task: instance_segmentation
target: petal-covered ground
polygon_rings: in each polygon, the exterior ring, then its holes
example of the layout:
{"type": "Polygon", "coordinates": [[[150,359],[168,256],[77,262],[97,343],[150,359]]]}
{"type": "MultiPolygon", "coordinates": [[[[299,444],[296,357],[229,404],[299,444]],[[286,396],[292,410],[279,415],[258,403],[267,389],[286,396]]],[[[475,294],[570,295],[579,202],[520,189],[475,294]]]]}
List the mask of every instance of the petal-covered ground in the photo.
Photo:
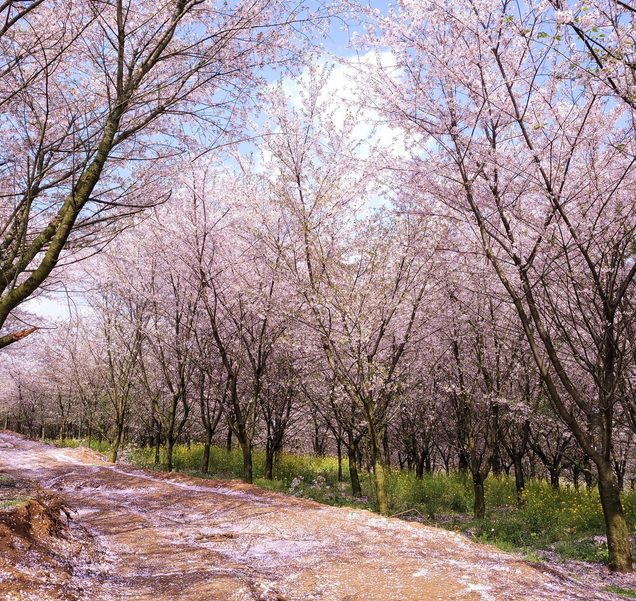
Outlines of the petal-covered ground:
{"type": "Polygon", "coordinates": [[[201,480],[175,474],[150,473],[121,465],[111,465],[86,449],[61,449],[6,433],[0,433],[0,472],[33,480],[63,501],[73,514],[68,533],[54,548],[58,562],[45,563],[36,544],[0,558],[0,599],[28,600],[69,599],[75,600],[290,601],[420,601],[433,600],[542,601],[590,601],[620,599],[543,570],[494,548],[473,543],[458,534],[348,508],[335,508],[262,490],[242,483],[201,480]]]}

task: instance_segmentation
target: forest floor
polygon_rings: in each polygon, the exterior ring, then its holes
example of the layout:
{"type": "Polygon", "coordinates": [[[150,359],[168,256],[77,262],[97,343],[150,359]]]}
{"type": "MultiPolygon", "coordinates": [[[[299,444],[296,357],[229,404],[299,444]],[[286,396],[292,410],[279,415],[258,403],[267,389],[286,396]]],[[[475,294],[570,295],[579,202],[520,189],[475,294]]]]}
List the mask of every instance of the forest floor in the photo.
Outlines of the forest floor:
{"type": "Polygon", "coordinates": [[[596,601],[622,598],[573,580],[558,571],[473,542],[458,534],[357,509],[331,507],[267,491],[235,481],[202,480],[172,473],[148,472],[128,466],[107,464],[99,454],[86,449],[62,449],[6,432],[0,432],[0,496],[10,493],[20,501],[0,509],[0,598],[10,601],[84,600],[221,601],[346,601],[505,600],[596,601]]]}

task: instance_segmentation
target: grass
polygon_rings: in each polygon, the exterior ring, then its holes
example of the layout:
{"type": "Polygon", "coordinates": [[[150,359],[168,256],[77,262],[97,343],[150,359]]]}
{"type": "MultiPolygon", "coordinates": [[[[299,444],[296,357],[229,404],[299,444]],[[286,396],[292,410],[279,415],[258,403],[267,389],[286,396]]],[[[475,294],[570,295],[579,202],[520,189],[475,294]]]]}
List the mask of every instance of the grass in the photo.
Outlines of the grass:
{"type": "MultiPolygon", "coordinates": [[[[496,546],[506,551],[522,552],[531,560],[539,559],[542,551],[553,551],[561,558],[592,562],[607,562],[607,546],[604,538],[605,526],[597,488],[576,490],[567,486],[554,491],[546,481],[528,480],[524,495],[524,507],[517,508],[514,479],[507,476],[490,476],[485,483],[487,513],[485,520],[474,520],[472,516],[473,492],[470,476],[458,473],[427,475],[420,479],[410,472],[392,470],[387,477],[390,513],[406,519],[420,519],[426,523],[461,532],[478,541],[496,546]]],[[[370,509],[376,508],[372,476],[361,469],[362,497],[356,498],[351,495],[346,460],[343,466],[345,482],[338,482],[337,458],[282,454],[275,463],[273,480],[264,479],[265,452],[255,451],[253,457],[254,484],[273,491],[309,498],[325,504],[370,509]]],[[[204,476],[200,471],[203,453],[203,445],[175,446],[173,454],[174,469],[194,476],[212,478],[239,478],[242,473],[242,455],[239,449],[229,451],[216,447],[211,448],[209,474],[204,476]]],[[[153,449],[128,447],[120,455],[121,459],[149,469],[155,469],[153,449]]],[[[636,526],[636,491],[625,491],[623,505],[629,529],[633,533],[636,526]]],[[[103,452],[107,450],[104,442],[99,448],[94,440],[91,448],[103,452]]],[[[60,445],[79,446],[80,441],[61,441],[60,445]]]]}
{"type": "MultiPolygon", "coordinates": [[[[88,447],[88,439],[53,439],[48,441],[59,447],[76,448],[81,446],[84,447],[88,447]]],[[[108,452],[110,445],[107,440],[103,440],[100,442],[95,439],[91,439],[90,449],[103,453],[108,452]]]]}
{"type": "Polygon", "coordinates": [[[24,488],[19,481],[12,477],[4,474],[0,474],[0,510],[16,506],[29,501],[30,497],[20,494],[25,492],[24,488]]]}
{"type": "Polygon", "coordinates": [[[628,589],[621,588],[616,586],[606,586],[603,590],[630,598],[636,598],[636,590],[628,589]]]}
{"type": "Polygon", "coordinates": [[[28,502],[30,499],[27,497],[17,497],[10,499],[0,499],[0,510],[19,505],[28,502]]]}

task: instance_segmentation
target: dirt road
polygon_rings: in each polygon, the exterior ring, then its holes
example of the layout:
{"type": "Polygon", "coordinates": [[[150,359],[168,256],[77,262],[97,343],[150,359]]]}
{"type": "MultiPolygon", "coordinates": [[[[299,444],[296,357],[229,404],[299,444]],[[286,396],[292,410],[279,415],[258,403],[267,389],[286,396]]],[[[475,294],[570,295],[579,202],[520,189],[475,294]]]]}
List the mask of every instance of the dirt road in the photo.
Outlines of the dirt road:
{"type": "Polygon", "coordinates": [[[39,564],[28,548],[20,556],[19,565],[0,565],[0,598],[10,600],[71,599],[97,601],[123,600],[182,601],[416,601],[435,600],[542,601],[589,601],[619,599],[615,595],[598,593],[583,585],[559,578],[494,548],[475,544],[456,534],[400,520],[383,518],[366,511],[328,507],[234,482],[205,481],[174,474],[149,473],[121,465],[109,465],[93,453],[80,449],[61,449],[0,432],[0,472],[34,480],[60,497],[73,511],[67,540],[60,542],[60,556],[66,555],[70,573],[63,583],[53,569],[39,564]]]}

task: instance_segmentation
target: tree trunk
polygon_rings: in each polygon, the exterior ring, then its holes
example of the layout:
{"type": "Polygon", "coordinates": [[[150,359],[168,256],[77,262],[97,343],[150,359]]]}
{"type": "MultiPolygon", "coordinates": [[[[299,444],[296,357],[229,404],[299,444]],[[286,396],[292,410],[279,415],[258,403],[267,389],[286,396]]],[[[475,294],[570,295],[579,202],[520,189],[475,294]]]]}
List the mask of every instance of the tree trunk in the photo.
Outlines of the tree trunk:
{"type": "Polygon", "coordinates": [[[180,390],[176,393],[172,394],[170,410],[168,417],[165,436],[164,461],[164,469],[169,472],[173,472],[173,449],[179,434],[178,429],[175,437],[176,421],[176,416],[178,407],[181,397],[180,390]]]}
{"type": "Polygon", "coordinates": [[[342,457],[342,441],[340,437],[337,437],[336,443],[337,447],[338,470],[338,482],[343,482],[342,457]]]}
{"type": "Polygon", "coordinates": [[[584,477],[586,484],[588,490],[592,488],[594,484],[593,479],[591,468],[590,458],[586,454],[583,459],[583,467],[584,477]]]}
{"type": "Polygon", "coordinates": [[[119,449],[121,445],[123,432],[123,428],[120,420],[117,420],[115,426],[115,434],[112,445],[110,450],[109,461],[112,463],[116,463],[119,449]]]}
{"type": "Polygon", "coordinates": [[[269,480],[273,480],[273,471],[274,455],[274,451],[269,447],[266,451],[265,474],[265,478],[269,480]]]}
{"type": "Polygon", "coordinates": [[[245,438],[241,443],[243,455],[243,479],[246,483],[253,484],[253,475],[252,452],[252,447],[250,439],[245,438]]]}
{"type": "Polygon", "coordinates": [[[492,428],[493,436],[492,465],[492,474],[499,477],[502,473],[502,461],[499,442],[502,440],[499,412],[500,408],[498,403],[494,403],[492,407],[492,416],[493,424],[492,428]]]}
{"type": "Polygon", "coordinates": [[[614,472],[616,476],[617,480],[617,484],[620,492],[622,492],[624,488],[624,480],[626,471],[627,461],[614,460],[613,462],[614,472]]]}
{"type": "Polygon", "coordinates": [[[266,440],[265,451],[265,472],[264,477],[269,480],[273,480],[273,471],[274,459],[275,453],[277,449],[276,439],[271,432],[270,426],[268,423],[268,431],[266,440]]]}
{"type": "Polygon", "coordinates": [[[572,467],[573,484],[576,492],[579,492],[579,481],[580,469],[577,463],[574,463],[572,467]]]}
{"type": "MultiPolygon", "coordinates": [[[[463,451],[460,451],[459,454],[458,467],[458,471],[461,473],[467,473],[469,464],[468,458],[467,454],[463,451]]],[[[447,467],[447,471],[448,473],[448,469],[447,467]]]]}
{"type": "Polygon", "coordinates": [[[485,507],[484,478],[481,472],[473,472],[474,496],[474,519],[485,519],[485,507]]]}
{"type": "Polygon", "coordinates": [[[208,473],[209,465],[210,451],[212,436],[212,432],[210,428],[206,428],[206,436],[204,444],[204,450],[201,471],[204,475],[208,473]]]}
{"type": "Polygon", "coordinates": [[[163,430],[160,419],[156,417],[155,427],[156,425],[155,444],[155,454],[154,461],[155,465],[159,465],[160,461],[160,450],[162,435],[162,430],[163,430]]]}
{"type": "Polygon", "coordinates": [[[416,470],[416,477],[420,479],[423,478],[425,463],[425,456],[423,452],[422,452],[418,458],[417,458],[415,466],[416,470]]]}
{"type": "Polygon", "coordinates": [[[273,473],[274,453],[266,453],[265,472],[264,477],[269,480],[273,480],[273,473]]]}
{"type": "Polygon", "coordinates": [[[173,472],[173,456],[174,440],[171,435],[167,435],[166,438],[164,448],[164,454],[163,463],[165,471],[169,472],[173,472]]]}
{"type": "Polygon", "coordinates": [[[374,477],[376,488],[376,492],[378,503],[379,512],[383,515],[388,515],[388,498],[385,471],[381,455],[377,449],[375,456],[373,459],[374,473],[374,477]]]}
{"type": "Polygon", "coordinates": [[[380,437],[377,428],[373,407],[367,405],[367,416],[371,453],[371,461],[374,473],[374,480],[379,512],[383,515],[388,515],[388,500],[385,471],[380,445],[380,437]]]}
{"type": "Polygon", "coordinates": [[[230,453],[232,449],[232,438],[233,432],[232,428],[228,425],[228,431],[226,441],[226,449],[228,453],[230,453]]]}
{"type": "Polygon", "coordinates": [[[560,469],[552,467],[547,467],[550,475],[550,483],[552,489],[557,490],[560,488],[560,469]]]}
{"type": "Polygon", "coordinates": [[[525,484],[522,461],[522,456],[516,452],[513,456],[513,461],[515,477],[515,481],[517,496],[517,503],[519,507],[523,507],[525,503],[524,500],[524,492],[525,484]]]}
{"type": "Polygon", "coordinates": [[[620,492],[622,492],[624,488],[624,480],[625,470],[621,469],[622,470],[617,470],[616,474],[617,478],[617,483],[619,491],[620,492]]]}
{"type": "Polygon", "coordinates": [[[599,477],[598,481],[599,493],[604,515],[606,526],[609,558],[608,567],[612,570],[620,572],[629,572],[633,571],[629,532],[624,515],[617,482],[610,465],[605,466],[601,465],[599,469],[599,477]]]}
{"type": "Polygon", "coordinates": [[[352,491],[352,495],[355,497],[360,497],[362,493],[357,467],[356,458],[356,447],[357,445],[351,432],[348,432],[348,441],[349,443],[347,447],[348,455],[348,464],[351,483],[352,491]]]}

